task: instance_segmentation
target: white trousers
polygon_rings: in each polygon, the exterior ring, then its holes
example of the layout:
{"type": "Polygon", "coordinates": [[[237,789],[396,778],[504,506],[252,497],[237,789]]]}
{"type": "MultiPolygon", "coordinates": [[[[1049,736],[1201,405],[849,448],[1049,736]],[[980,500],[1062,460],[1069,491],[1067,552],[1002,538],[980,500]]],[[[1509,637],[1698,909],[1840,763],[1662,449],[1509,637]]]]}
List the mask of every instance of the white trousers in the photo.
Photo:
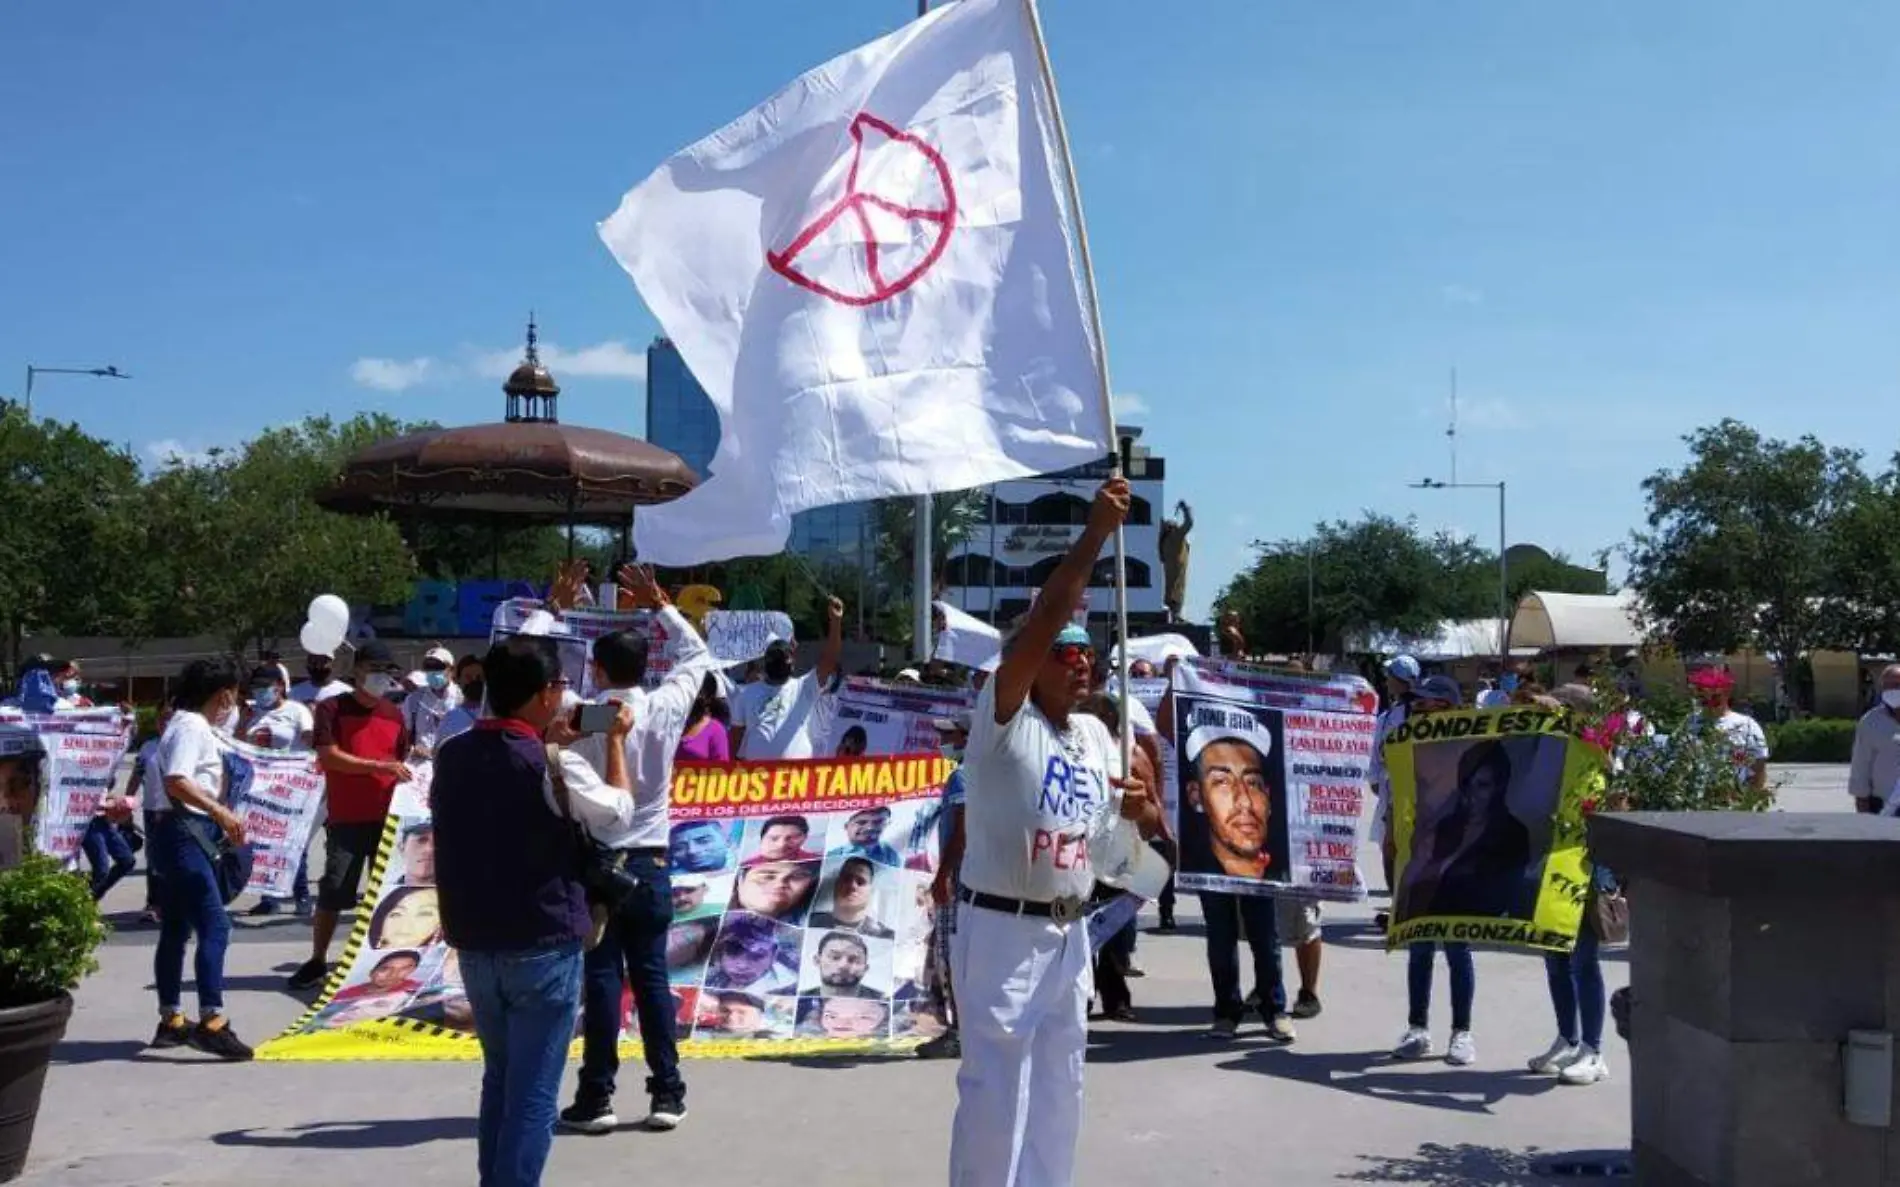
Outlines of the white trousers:
{"type": "Polygon", "coordinates": [[[953,946],[953,980],[962,1050],[950,1156],[950,1187],[1071,1187],[1081,1120],[1088,1003],[1093,991],[1091,953],[1086,926],[1079,922],[1060,927],[1043,918],[1014,916],[961,903],[953,946]]]}

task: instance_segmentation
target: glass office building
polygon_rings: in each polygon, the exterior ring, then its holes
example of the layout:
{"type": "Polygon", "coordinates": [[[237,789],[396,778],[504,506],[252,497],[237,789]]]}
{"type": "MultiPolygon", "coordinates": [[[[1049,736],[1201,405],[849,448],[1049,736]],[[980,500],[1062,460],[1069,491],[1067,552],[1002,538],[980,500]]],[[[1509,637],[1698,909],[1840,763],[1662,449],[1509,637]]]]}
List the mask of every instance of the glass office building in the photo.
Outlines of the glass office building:
{"type": "MultiPolygon", "coordinates": [[[[647,440],[676,454],[703,479],[707,476],[721,436],[718,416],[706,394],[671,341],[660,337],[647,350],[647,440]]],[[[813,509],[794,516],[789,550],[812,560],[835,559],[855,561],[861,549],[870,547],[871,525],[866,504],[846,504],[813,509]]]]}

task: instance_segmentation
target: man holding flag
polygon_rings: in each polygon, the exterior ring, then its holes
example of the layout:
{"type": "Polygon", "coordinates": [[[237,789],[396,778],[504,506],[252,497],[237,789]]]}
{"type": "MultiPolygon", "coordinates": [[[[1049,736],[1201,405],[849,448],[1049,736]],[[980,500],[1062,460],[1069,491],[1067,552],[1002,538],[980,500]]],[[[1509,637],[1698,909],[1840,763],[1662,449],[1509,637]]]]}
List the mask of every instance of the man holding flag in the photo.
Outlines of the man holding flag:
{"type": "MultiPolygon", "coordinates": [[[[1101,462],[1115,444],[1105,350],[1076,186],[1033,0],[960,0],[801,76],[769,100],[673,158],[627,195],[599,231],[710,398],[722,428],[707,480],[675,502],[641,510],[634,533],[642,561],[677,568],[782,551],[795,513],[812,507],[972,488],[1101,462]]],[[[1096,880],[1087,841],[1121,814],[1152,827],[1159,811],[1142,786],[1110,777],[1123,768],[1106,726],[1068,711],[1088,690],[1094,654],[1086,632],[1068,622],[1106,543],[1116,540],[1118,605],[1127,637],[1119,530],[1131,504],[1127,482],[1115,477],[1098,494],[1088,527],[1048,584],[975,712],[956,964],[964,1047],[950,1177],[960,1187],[1063,1187],[1073,1181],[1091,957],[1082,907],[1096,880]]]]}

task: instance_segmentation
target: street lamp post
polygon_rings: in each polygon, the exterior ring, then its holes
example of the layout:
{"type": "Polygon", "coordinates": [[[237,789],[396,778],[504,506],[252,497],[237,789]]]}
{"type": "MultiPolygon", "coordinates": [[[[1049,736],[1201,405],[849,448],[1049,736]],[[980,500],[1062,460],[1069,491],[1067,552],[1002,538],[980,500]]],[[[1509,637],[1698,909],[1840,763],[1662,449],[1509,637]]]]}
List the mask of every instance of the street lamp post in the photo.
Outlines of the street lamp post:
{"type": "Polygon", "coordinates": [[[116,366],[109,366],[92,368],[39,367],[29,364],[26,369],[26,378],[23,399],[26,414],[30,419],[32,412],[32,394],[36,375],[50,374],[87,375],[100,378],[129,379],[129,375],[120,371],[116,366]]]}
{"type": "Polygon", "coordinates": [[[1445,490],[1496,489],[1498,497],[1498,597],[1499,627],[1498,646],[1501,676],[1509,667],[1508,639],[1510,624],[1506,546],[1507,483],[1503,481],[1492,483],[1449,482],[1427,478],[1409,485],[1414,489],[1445,490]]]}

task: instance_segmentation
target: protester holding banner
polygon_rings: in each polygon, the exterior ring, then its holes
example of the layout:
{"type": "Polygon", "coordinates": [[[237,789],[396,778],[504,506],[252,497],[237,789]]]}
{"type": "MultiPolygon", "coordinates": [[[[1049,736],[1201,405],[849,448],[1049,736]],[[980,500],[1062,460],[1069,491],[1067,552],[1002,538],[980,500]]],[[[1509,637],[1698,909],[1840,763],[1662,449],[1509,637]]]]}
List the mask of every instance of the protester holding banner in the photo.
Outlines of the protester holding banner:
{"type": "Polygon", "coordinates": [[[634,817],[623,827],[590,830],[595,842],[614,853],[623,896],[612,909],[604,937],[585,957],[584,1055],[575,1102],[559,1116],[562,1126],[588,1133],[608,1133],[619,1123],[612,1106],[618,1068],[622,981],[632,984],[648,1077],[646,1086],[651,1105],[645,1124],[650,1129],[674,1129],[685,1116],[685,1083],[679,1068],[675,1013],[668,982],[667,938],[674,911],[668,863],[670,789],[675,755],[708,675],[709,652],[699,633],[671,602],[647,569],[627,565],[619,575],[621,602],[656,612],[674,645],[673,665],[659,687],[647,692],[648,638],[642,631],[619,631],[595,640],[592,655],[597,703],[617,703],[631,710],[635,727],[619,742],[596,735],[578,739],[574,748],[604,777],[609,748],[622,746],[635,800],[634,817]]]}
{"type": "Polygon", "coordinates": [[[1100,721],[1074,712],[1088,692],[1094,655],[1087,633],[1069,618],[1085,591],[1098,555],[1128,514],[1131,494],[1126,480],[1113,478],[1097,492],[1086,527],[1041,590],[976,705],[970,743],[964,855],[954,956],[964,1050],[950,1152],[950,1181],[958,1187],[985,1187],[1022,1182],[1018,1168],[1033,1167],[1035,1184],[1070,1184],[1080,1126],[1087,1005],[1091,994],[1091,950],[1082,910],[1095,882],[1087,841],[1104,817],[1116,811],[1154,831],[1159,810],[1139,780],[1110,777],[1119,765],[1115,741],[1100,721]]]}
{"type": "MultiPolygon", "coordinates": [[[[289,696],[281,666],[263,664],[251,671],[251,717],[240,726],[240,734],[252,745],[265,750],[288,751],[310,750],[313,744],[314,716],[309,707],[289,696]]],[[[312,907],[308,883],[307,856],[300,854],[293,885],[293,899],[298,916],[310,915],[312,907]]],[[[281,909],[281,899],[264,895],[250,913],[255,916],[269,916],[281,909]]]]}
{"type": "Polygon", "coordinates": [[[794,650],[790,640],[774,640],[767,649],[762,661],[763,680],[740,688],[733,701],[734,725],[731,749],[746,761],[812,758],[823,735],[826,699],[837,690],[842,655],[844,604],[834,596],[827,603],[827,636],[813,672],[793,678],[794,650]]]}
{"type": "Polygon", "coordinates": [[[442,747],[436,758],[432,797],[436,840],[435,870],[444,936],[456,953],[485,1063],[478,1128],[478,1181],[529,1187],[539,1183],[552,1140],[561,1077],[582,994],[582,946],[593,930],[573,823],[606,832],[631,826],[636,813],[625,743],[633,728],[633,707],[622,705],[606,735],[604,782],[583,757],[543,741],[564,711],[559,648],[547,637],[513,636],[492,646],[483,662],[492,717],[442,747]]]}
{"type": "MultiPolygon", "coordinates": [[[[1409,945],[1407,975],[1408,1005],[1407,1030],[1392,1053],[1395,1059],[1412,1061],[1436,1058],[1437,1049],[1428,1027],[1435,949],[1442,947],[1450,981],[1452,1021],[1451,1037],[1444,1059],[1453,1066],[1468,1066],[1477,1060],[1472,1028],[1476,973],[1470,943],[1446,940],[1443,944],[1427,941],[1409,945]]],[[[1416,682],[1415,698],[1406,721],[1451,711],[1463,704],[1462,690],[1449,676],[1437,675],[1416,682]]],[[[1393,927],[1406,917],[1411,903],[1403,879],[1393,886],[1393,927]]],[[[1393,811],[1394,826],[1401,827],[1413,817],[1415,810],[1393,811]]],[[[1382,736],[1382,749],[1390,745],[1397,729],[1382,736]]],[[[1409,877],[1409,861],[1401,872],[1409,877]]]]}
{"type": "Polygon", "coordinates": [[[212,859],[220,836],[237,845],[245,841],[243,821],[225,804],[223,747],[211,723],[235,713],[241,695],[237,669],[227,661],[197,660],[186,666],[179,679],[175,712],[158,747],[156,762],[171,809],[157,819],[149,841],[154,869],[161,879],[161,932],[155,952],[154,971],[161,1021],[149,1046],[160,1050],[188,1045],[225,1060],[250,1060],[253,1051],[238,1038],[223,1015],[224,962],[231,926],[212,859]],[[182,1010],[182,978],[186,943],[195,937],[194,978],[201,1016],[195,1026],[187,1022],[182,1010]]]}
{"type": "Polygon", "coordinates": [[[358,905],[364,876],[376,853],[395,787],[414,778],[403,760],[410,754],[410,740],[401,707],[389,698],[400,688],[400,671],[386,643],[371,639],[357,649],[354,668],[355,684],[349,695],[332,696],[316,703],[314,738],[320,764],[326,776],[325,865],[312,922],[312,956],[289,977],[289,987],[297,992],[320,986],[329,973],[328,952],[341,913],[358,905]]]}

